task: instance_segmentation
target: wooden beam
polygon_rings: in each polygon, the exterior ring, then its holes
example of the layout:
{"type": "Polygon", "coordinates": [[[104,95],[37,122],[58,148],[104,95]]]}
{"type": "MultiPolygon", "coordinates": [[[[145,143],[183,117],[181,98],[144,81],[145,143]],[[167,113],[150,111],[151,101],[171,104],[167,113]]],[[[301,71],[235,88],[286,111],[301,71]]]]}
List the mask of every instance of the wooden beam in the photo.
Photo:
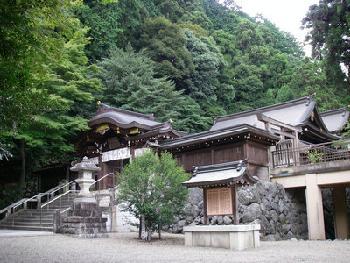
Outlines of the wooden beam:
{"type": "MultiPolygon", "coordinates": [[[[271,132],[275,133],[279,135],[281,135],[287,137],[291,139],[296,139],[296,136],[290,133],[284,132],[285,131],[280,131],[275,129],[271,129],[271,132]]],[[[296,133],[294,132],[293,132],[294,134],[296,133]]]]}
{"type": "Polygon", "coordinates": [[[234,218],[234,224],[239,224],[239,220],[238,205],[237,190],[237,186],[235,183],[231,188],[232,205],[232,211],[234,218]]]}
{"type": "Polygon", "coordinates": [[[279,121],[272,118],[268,117],[262,113],[257,113],[256,115],[258,120],[264,122],[266,125],[266,123],[275,125],[279,127],[282,127],[288,129],[292,131],[301,131],[301,128],[292,126],[279,121]]]}
{"type": "Polygon", "coordinates": [[[207,208],[207,189],[205,188],[203,188],[203,199],[204,215],[204,224],[208,224],[207,208]]]}

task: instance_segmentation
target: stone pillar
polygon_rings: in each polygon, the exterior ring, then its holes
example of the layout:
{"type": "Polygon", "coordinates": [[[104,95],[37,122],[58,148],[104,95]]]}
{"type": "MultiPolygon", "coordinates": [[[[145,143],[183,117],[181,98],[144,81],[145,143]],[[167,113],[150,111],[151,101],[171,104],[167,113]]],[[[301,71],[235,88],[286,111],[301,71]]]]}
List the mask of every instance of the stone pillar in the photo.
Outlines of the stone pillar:
{"type": "Polygon", "coordinates": [[[317,174],[305,174],[306,187],[305,192],[306,202],[308,230],[309,240],[324,240],[326,237],[325,232],[325,228],[323,211],[323,207],[321,189],[317,183],[317,174]]]}
{"type": "Polygon", "coordinates": [[[335,186],[333,189],[334,214],[334,223],[335,237],[338,239],[347,239],[349,236],[349,230],[347,214],[346,197],[345,187],[343,186],[335,186]]]}

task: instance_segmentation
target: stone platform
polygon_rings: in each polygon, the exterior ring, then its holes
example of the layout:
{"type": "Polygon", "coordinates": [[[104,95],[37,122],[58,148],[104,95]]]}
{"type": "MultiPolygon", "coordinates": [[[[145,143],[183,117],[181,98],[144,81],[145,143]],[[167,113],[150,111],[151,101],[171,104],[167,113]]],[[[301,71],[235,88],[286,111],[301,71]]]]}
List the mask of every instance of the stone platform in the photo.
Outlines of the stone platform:
{"type": "Polygon", "coordinates": [[[256,248],[260,246],[260,233],[259,235],[260,225],[258,224],[251,224],[247,225],[208,225],[190,226],[184,227],[185,239],[185,246],[201,246],[210,247],[227,248],[233,250],[242,250],[252,248],[256,248]]]}

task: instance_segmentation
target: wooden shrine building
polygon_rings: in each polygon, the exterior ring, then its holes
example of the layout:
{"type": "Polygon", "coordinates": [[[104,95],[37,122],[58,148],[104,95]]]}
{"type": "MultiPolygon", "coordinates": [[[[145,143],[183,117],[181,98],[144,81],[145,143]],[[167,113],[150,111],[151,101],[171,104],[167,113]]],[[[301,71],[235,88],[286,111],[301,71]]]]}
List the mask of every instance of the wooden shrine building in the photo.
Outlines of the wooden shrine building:
{"type": "Polygon", "coordinates": [[[76,145],[79,157],[88,156],[93,163],[100,163],[102,170],[99,176],[103,174],[120,172],[122,168],[129,160],[138,156],[146,149],[152,148],[159,152],[166,151],[172,153],[187,172],[192,172],[194,167],[211,165],[242,160],[246,160],[247,168],[250,174],[262,180],[270,180],[269,170],[273,163],[283,161],[288,158],[289,163],[299,161],[295,158],[280,156],[271,157],[271,150],[288,150],[296,147],[329,142],[339,139],[339,135],[349,117],[349,112],[344,109],[330,111],[323,113],[319,113],[315,100],[311,97],[303,97],[298,99],[257,109],[237,113],[217,118],[211,128],[207,131],[191,134],[187,134],[174,130],[170,122],[161,123],[156,121],[153,115],[144,114],[127,110],[119,109],[101,103],[98,110],[88,123],[90,130],[82,135],[76,145]]]}
{"type": "MultiPolygon", "coordinates": [[[[76,146],[79,157],[88,156],[91,162],[99,165],[101,169],[96,179],[100,178],[108,173],[115,174],[121,172],[122,168],[134,158],[141,154],[148,148],[157,147],[159,143],[165,140],[179,138],[181,134],[172,128],[171,123],[167,122],[161,123],[156,121],[153,115],[149,115],[117,108],[111,107],[105,104],[101,104],[96,114],[90,119],[88,123],[90,130],[82,135],[76,146]]],[[[114,176],[103,180],[101,184],[101,188],[112,187],[116,183],[111,181],[114,176]]]]}
{"type": "Polygon", "coordinates": [[[204,213],[204,223],[208,225],[208,216],[232,216],[234,224],[239,224],[237,188],[238,185],[251,184],[256,182],[258,178],[250,176],[247,167],[246,161],[242,161],[230,162],[206,166],[200,166],[195,168],[191,179],[183,183],[186,187],[191,188],[197,187],[203,189],[204,213]]]}

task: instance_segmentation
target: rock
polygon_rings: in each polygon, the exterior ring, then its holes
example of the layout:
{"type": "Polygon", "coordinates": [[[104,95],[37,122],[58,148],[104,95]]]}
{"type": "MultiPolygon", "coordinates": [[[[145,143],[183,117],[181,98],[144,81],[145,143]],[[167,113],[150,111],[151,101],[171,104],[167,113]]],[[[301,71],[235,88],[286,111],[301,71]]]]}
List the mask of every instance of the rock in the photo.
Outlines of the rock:
{"type": "Polygon", "coordinates": [[[284,234],[286,234],[290,231],[291,227],[291,225],[289,224],[285,224],[282,226],[282,230],[284,234]]]}
{"type": "Polygon", "coordinates": [[[217,224],[217,216],[213,216],[210,220],[210,224],[214,225],[217,224]]]}
{"type": "Polygon", "coordinates": [[[260,205],[256,203],[252,203],[254,204],[250,204],[247,208],[243,213],[242,218],[242,223],[249,223],[255,220],[256,219],[260,218],[260,217],[262,214],[260,207],[260,205]]]}
{"type": "Polygon", "coordinates": [[[193,222],[194,222],[195,225],[197,225],[201,224],[201,219],[199,216],[195,218],[193,222]]]}
{"type": "Polygon", "coordinates": [[[287,238],[289,239],[294,238],[294,235],[290,230],[287,234],[287,238]]]}
{"type": "Polygon", "coordinates": [[[189,203],[187,203],[184,208],[183,210],[186,216],[187,215],[192,215],[192,205],[189,203]]]}
{"type": "Polygon", "coordinates": [[[192,208],[192,216],[195,217],[199,216],[201,212],[201,210],[197,205],[193,205],[192,208]]]}
{"type": "Polygon", "coordinates": [[[263,199],[262,201],[266,211],[268,211],[272,210],[272,207],[271,202],[266,199],[263,199]]]}
{"type": "Polygon", "coordinates": [[[238,192],[238,202],[244,205],[248,205],[252,203],[259,203],[260,201],[260,199],[256,192],[254,188],[244,187],[242,187],[238,192]]]}
{"type": "Polygon", "coordinates": [[[191,224],[193,221],[194,217],[192,216],[188,216],[184,219],[186,220],[186,224],[191,224]]]}
{"type": "Polygon", "coordinates": [[[180,227],[184,227],[186,224],[186,220],[180,220],[178,223],[179,228],[180,227]]]}
{"type": "Polygon", "coordinates": [[[227,225],[232,224],[232,222],[233,222],[231,218],[227,216],[224,216],[223,219],[224,224],[227,225]]]}
{"type": "Polygon", "coordinates": [[[296,238],[292,238],[289,240],[296,242],[294,241],[298,241],[298,239],[296,238]]]}
{"type": "Polygon", "coordinates": [[[196,205],[200,203],[201,201],[203,204],[203,190],[199,188],[192,188],[190,189],[189,190],[188,199],[188,203],[194,204],[196,205]]]}
{"type": "Polygon", "coordinates": [[[223,218],[222,216],[218,216],[217,220],[217,224],[222,225],[224,223],[223,218]]]}
{"type": "Polygon", "coordinates": [[[271,220],[273,220],[275,222],[279,221],[278,220],[278,215],[276,211],[274,210],[272,210],[269,212],[271,220]]]}

